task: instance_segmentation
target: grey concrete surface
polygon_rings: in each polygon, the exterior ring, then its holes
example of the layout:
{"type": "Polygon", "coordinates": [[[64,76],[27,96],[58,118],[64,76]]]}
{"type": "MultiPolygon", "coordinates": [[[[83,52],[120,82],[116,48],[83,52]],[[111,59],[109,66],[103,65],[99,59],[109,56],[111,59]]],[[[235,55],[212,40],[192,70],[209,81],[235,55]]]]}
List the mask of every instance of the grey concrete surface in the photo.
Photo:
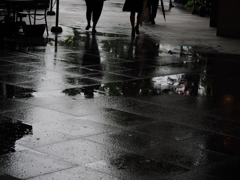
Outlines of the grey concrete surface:
{"type": "MultiPolygon", "coordinates": [[[[64,31],[58,34],[50,32],[49,38],[45,33],[43,37],[27,37],[20,35],[5,37],[1,40],[0,59],[0,180],[118,180],[191,180],[235,180],[240,178],[240,124],[239,119],[240,97],[239,88],[240,80],[239,69],[240,63],[239,40],[215,36],[217,29],[209,27],[209,18],[191,14],[178,4],[167,12],[167,21],[165,22],[159,9],[155,25],[144,24],[140,29],[140,35],[132,39],[128,13],[122,12],[123,1],[111,0],[105,2],[104,10],[98,25],[96,35],[85,31],[85,2],[80,0],[61,0],[59,25],[64,31]]],[[[55,25],[55,16],[48,16],[49,30],[55,25]]],[[[167,10],[169,1],[164,1],[167,10]]]]}

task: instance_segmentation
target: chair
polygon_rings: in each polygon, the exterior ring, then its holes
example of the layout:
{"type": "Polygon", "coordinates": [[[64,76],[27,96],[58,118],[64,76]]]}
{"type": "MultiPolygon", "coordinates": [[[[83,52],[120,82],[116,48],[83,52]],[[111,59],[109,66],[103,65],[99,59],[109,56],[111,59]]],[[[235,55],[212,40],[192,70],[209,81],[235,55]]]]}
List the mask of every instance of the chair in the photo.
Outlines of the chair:
{"type": "MultiPolygon", "coordinates": [[[[34,26],[38,25],[36,24],[37,20],[41,20],[44,19],[45,21],[45,27],[47,32],[47,36],[49,35],[48,31],[47,16],[47,11],[49,8],[50,4],[49,0],[35,0],[30,4],[29,3],[28,7],[25,7],[25,11],[21,12],[18,12],[18,19],[19,17],[21,22],[22,21],[22,17],[28,16],[29,20],[30,26],[24,25],[26,26],[23,26],[23,30],[25,27],[25,30],[27,31],[29,30],[26,30],[27,27],[31,27],[31,25],[36,25],[34,26]],[[33,20],[33,24],[32,23],[32,18],[33,20]],[[40,19],[38,18],[43,17],[40,19]]],[[[35,30],[40,30],[38,29],[37,29],[35,30]]],[[[30,31],[32,31],[31,29],[30,31]]]]}

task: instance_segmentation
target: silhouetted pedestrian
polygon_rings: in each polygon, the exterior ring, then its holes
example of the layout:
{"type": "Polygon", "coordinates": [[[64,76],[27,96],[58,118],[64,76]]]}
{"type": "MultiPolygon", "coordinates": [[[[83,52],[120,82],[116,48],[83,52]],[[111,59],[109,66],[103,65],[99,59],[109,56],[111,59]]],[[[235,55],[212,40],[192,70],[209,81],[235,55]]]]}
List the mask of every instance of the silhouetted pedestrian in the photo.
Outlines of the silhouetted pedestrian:
{"type": "Polygon", "coordinates": [[[105,0],[85,0],[86,2],[86,13],[87,25],[85,29],[88,30],[89,30],[90,27],[91,29],[91,20],[93,21],[92,32],[92,33],[96,33],[96,26],[98,21],[100,17],[102,12],[103,6],[105,0]]]}
{"type": "Polygon", "coordinates": [[[159,5],[159,0],[148,0],[149,15],[149,20],[151,24],[155,24],[155,19],[157,14],[157,10],[159,5]]]}
{"type": "Polygon", "coordinates": [[[139,28],[141,15],[142,10],[143,6],[143,1],[145,0],[125,0],[125,2],[123,7],[123,11],[131,12],[130,13],[130,21],[132,29],[132,37],[136,36],[135,35],[135,33],[138,34],[140,34],[139,28]],[[137,17],[136,26],[135,23],[135,15],[137,12],[137,17]]]}

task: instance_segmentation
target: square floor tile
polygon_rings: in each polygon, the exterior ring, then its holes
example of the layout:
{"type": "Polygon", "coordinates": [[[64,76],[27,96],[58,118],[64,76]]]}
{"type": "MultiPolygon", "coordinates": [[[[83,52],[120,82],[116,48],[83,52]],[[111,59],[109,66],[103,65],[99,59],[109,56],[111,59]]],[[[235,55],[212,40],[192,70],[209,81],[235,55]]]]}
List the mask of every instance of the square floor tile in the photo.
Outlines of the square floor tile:
{"type": "Polygon", "coordinates": [[[1,166],[0,169],[3,173],[8,174],[17,178],[24,179],[33,177],[41,175],[48,173],[53,172],[72,167],[76,166],[75,165],[71,163],[65,162],[56,158],[54,158],[45,154],[30,150],[25,150],[23,151],[19,151],[14,153],[10,153],[6,155],[1,155],[0,158],[0,162],[1,166]]]}

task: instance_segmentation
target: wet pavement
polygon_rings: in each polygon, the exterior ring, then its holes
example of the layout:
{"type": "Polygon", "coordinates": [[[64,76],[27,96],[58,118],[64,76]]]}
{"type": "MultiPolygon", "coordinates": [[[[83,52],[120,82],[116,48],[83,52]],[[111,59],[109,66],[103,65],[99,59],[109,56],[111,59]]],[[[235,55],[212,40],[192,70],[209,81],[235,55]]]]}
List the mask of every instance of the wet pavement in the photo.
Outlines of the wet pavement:
{"type": "MultiPolygon", "coordinates": [[[[133,39],[130,36],[129,14],[121,12],[123,2],[118,0],[107,1],[95,35],[85,30],[85,1],[63,1],[60,5],[60,25],[63,29],[63,33],[57,34],[51,32],[49,37],[27,37],[20,35],[3,38],[0,59],[0,104],[1,110],[0,133],[0,180],[48,180],[52,179],[77,180],[81,179],[126,180],[141,180],[145,179],[168,180],[192,179],[197,180],[239,180],[240,160],[240,93],[239,89],[240,79],[239,71],[240,57],[239,40],[215,36],[216,29],[208,27],[209,18],[193,15],[179,4],[175,3],[176,7],[167,10],[169,1],[165,1],[167,21],[163,20],[160,9],[155,25],[143,24],[140,30],[141,34],[133,39]]],[[[54,26],[55,16],[48,16],[49,27],[54,26]]]]}

